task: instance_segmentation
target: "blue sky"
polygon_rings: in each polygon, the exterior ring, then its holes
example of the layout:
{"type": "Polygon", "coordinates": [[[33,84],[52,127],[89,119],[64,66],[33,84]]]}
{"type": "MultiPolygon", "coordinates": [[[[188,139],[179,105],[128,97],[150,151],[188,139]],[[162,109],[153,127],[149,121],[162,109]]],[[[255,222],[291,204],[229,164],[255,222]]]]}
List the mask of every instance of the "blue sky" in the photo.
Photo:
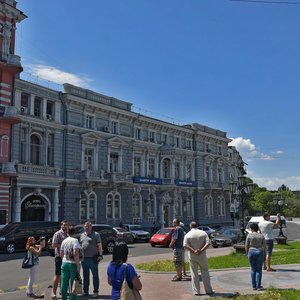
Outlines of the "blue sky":
{"type": "Polygon", "coordinates": [[[248,163],[247,170],[249,176],[257,183],[270,189],[277,189],[282,183],[293,189],[300,190],[300,141],[299,137],[300,61],[300,0],[292,0],[295,4],[271,3],[223,0],[88,0],[19,0],[18,6],[29,18],[17,26],[16,54],[21,55],[24,68],[23,78],[36,81],[47,80],[50,87],[58,89],[60,83],[67,82],[133,103],[135,110],[143,114],[180,124],[195,122],[225,131],[248,163]]]}

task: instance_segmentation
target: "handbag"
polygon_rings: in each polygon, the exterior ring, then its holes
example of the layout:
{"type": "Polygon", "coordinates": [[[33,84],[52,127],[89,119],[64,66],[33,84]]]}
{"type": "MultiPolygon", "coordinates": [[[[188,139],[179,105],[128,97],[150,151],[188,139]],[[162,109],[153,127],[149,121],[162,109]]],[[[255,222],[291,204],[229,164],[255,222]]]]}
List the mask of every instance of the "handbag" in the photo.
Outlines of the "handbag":
{"type": "Polygon", "coordinates": [[[142,298],[138,290],[135,288],[134,287],[131,289],[128,284],[126,277],[127,271],[127,263],[125,268],[124,275],[124,279],[121,287],[120,294],[120,299],[123,300],[142,300],[142,298]]]}
{"type": "Polygon", "coordinates": [[[27,250],[27,254],[23,259],[22,264],[22,268],[25,269],[32,268],[34,265],[34,258],[32,253],[28,251],[27,250]]]}

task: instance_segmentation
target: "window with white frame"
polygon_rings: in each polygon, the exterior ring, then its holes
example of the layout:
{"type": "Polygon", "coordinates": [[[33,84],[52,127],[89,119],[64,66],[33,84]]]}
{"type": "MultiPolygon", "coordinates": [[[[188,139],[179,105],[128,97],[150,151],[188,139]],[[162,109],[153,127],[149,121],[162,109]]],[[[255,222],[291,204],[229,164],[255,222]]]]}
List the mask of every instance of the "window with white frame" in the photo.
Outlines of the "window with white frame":
{"type": "Polygon", "coordinates": [[[95,223],[96,219],[96,210],[97,198],[95,193],[93,192],[88,195],[83,195],[85,196],[80,199],[80,218],[81,222],[83,222],[87,220],[92,221],[90,222],[95,223]]]}
{"type": "Polygon", "coordinates": [[[36,165],[41,165],[42,163],[41,155],[42,151],[42,144],[39,136],[35,134],[32,134],[30,138],[30,160],[31,164],[36,165]]]}
{"type": "Polygon", "coordinates": [[[140,215],[140,210],[141,200],[139,195],[135,193],[133,196],[132,201],[132,214],[133,218],[138,218],[142,217],[140,215]]]}
{"type": "Polygon", "coordinates": [[[141,128],[135,128],[135,139],[140,140],[141,140],[141,128]]]}
{"type": "Polygon", "coordinates": [[[48,120],[52,120],[53,119],[54,103],[50,101],[47,101],[46,110],[46,117],[48,120]]]}
{"type": "Polygon", "coordinates": [[[187,216],[191,216],[193,215],[192,208],[192,196],[190,195],[188,195],[186,201],[186,210],[187,216]]]}
{"type": "Polygon", "coordinates": [[[28,94],[22,93],[21,96],[21,107],[28,108],[29,108],[30,95],[28,94]]]}
{"type": "Polygon", "coordinates": [[[223,177],[223,169],[222,168],[218,168],[218,181],[219,183],[223,183],[224,182],[223,177]]]}
{"type": "Polygon", "coordinates": [[[174,200],[174,211],[175,217],[177,217],[181,215],[180,210],[180,201],[179,197],[176,197],[174,200]]]}
{"type": "Polygon", "coordinates": [[[90,223],[95,223],[96,219],[95,221],[96,211],[96,196],[93,192],[93,194],[90,194],[88,199],[89,203],[89,212],[88,219],[92,222],[90,223]]]}
{"type": "Polygon", "coordinates": [[[48,138],[47,151],[47,164],[48,166],[52,166],[53,168],[54,164],[54,134],[48,134],[48,138]]]}
{"type": "Polygon", "coordinates": [[[106,203],[106,215],[107,219],[121,219],[121,198],[119,193],[114,192],[110,192],[107,196],[106,203]]]}
{"type": "Polygon", "coordinates": [[[109,171],[112,172],[117,172],[119,171],[118,167],[119,163],[119,154],[117,153],[112,152],[111,154],[110,152],[110,166],[109,171]]]}
{"type": "Polygon", "coordinates": [[[192,141],[188,139],[187,141],[186,139],[186,145],[187,149],[190,149],[191,151],[192,147],[192,141]]]}
{"type": "Polygon", "coordinates": [[[89,129],[93,129],[94,127],[94,123],[93,125],[94,121],[94,117],[91,115],[86,115],[85,120],[85,127],[89,129]]]}
{"type": "Polygon", "coordinates": [[[84,222],[87,218],[87,200],[84,196],[84,198],[81,198],[80,201],[80,218],[81,222],[84,222]]]}
{"type": "Polygon", "coordinates": [[[170,167],[171,165],[170,160],[169,158],[165,158],[163,161],[163,171],[162,169],[163,173],[163,178],[170,178],[170,167]]]}
{"type": "Polygon", "coordinates": [[[218,215],[221,216],[225,216],[226,212],[225,211],[225,201],[224,197],[220,196],[218,198],[217,204],[218,202],[218,215]]]}
{"type": "Polygon", "coordinates": [[[148,177],[154,177],[155,175],[155,159],[153,158],[149,158],[148,163],[148,177]]]}
{"type": "Polygon", "coordinates": [[[155,132],[154,131],[150,131],[149,134],[149,141],[151,142],[155,142],[155,132]]]}
{"type": "Polygon", "coordinates": [[[119,123],[116,121],[111,121],[111,133],[116,134],[120,133],[119,132],[119,123]]]}
{"type": "Polygon", "coordinates": [[[210,181],[210,166],[207,165],[205,168],[205,179],[206,181],[210,181]]]}
{"type": "Polygon", "coordinates": [[[167,134],[163,134],[162,136],[162,140],[164,144],[168,144],[168,135],[167,134]]]}
{"type": "Polygon", "coordinates": [[[150,193],[147,198],[146,205],[146,213],[148,217],[152,217],[155,216],[155,196],[151,193],[150,193]]]}
{"type": "Polygon", "coordinates": [[[205,146],[205,152],[210,153],[211,152],[210,145],[211,144],[206,143],[205,146]]]}
{"type": "Polygon", "coordinates": [[[93,161],[94,157],[94,149],[92,148],[85,148],[84,153],[84,170],[93,170],[93,165],[94,165],[93,161]]]}
{"type": "Polygon", "coordinates": [[[41,116],[42,108],[42,98],[38,97],[35,97],[34,100],[34,116],[39,116],[37,117],[41,116]]]}
{"type": "Polygon", "coordinates": [[[175,142],[176,140],[176,147],[179,148],[180,148],[180,137],[176,137],[175,142]]]}
{"type": "Polygon", "coordinates": [[[175,162],[175,179],[180,179],[180,162],[175,162]]]}
{"type": "Polygon", "coordinates": [[[137,156],[135,156],[134,159],[134,176],[140,176],[141,174],[141,157],[137,156]]]}
{"type": "Polygon", "coordinates": [[[204,202],[205,216],[208,217],[212,217],[214,213],[213,212],[213,198],[210,196],[205,196],[204,202]]]}
{"type": "Polygon", "coordinates": [[[186,180],[191,180],[192,176],[192,166],[189,162],[186,166],[186,180]]]}
{"type": "Polygon", "coordinates": [[[3,157],[8,157],[9,151],[9,137],[6,135],[2,135],[0,138],[0,156],[3,157]]]}
{"type": "Polygon", "coordinates": [[[218,154],[221,155],[222,155],[222,147],[220,146],[218,146],[218,154]]]}

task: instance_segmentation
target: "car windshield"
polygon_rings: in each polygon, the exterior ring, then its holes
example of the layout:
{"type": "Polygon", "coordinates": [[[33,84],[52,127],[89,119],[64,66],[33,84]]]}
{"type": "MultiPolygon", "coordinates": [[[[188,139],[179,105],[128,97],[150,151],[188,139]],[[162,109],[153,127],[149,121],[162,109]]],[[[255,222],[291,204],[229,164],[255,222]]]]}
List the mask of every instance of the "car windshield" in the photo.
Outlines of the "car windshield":
{"type": "Polygon", "coordinates": [[[170,229],[162,228],[164,229],[160,229],[157,233],[157,234],[166,235],[170,233],[172,229],[170,229]]]}
{"type": "Polygon", "coordinates": [[[12,231],[18,227],[19,225],[20,224],[10,223],[8,224],[0,230],[0,235],[4,235],[12,231]]]}
{"type": "Polygon", "coordinates": [[[141,226],[137,225],[134,225],[129,227],[131,229],[129,230],[135,231],[139,230],[143,230],[141,226]]]}
{"type": "Polygon", "coordinates": [[[232,230],[228,229],[230,230],[225,230],[222,234],[225,236],[232,237],[238,235],[239,231],[240,230],[234,230],[230,229],[232,230]]]}
{"type": "Polygon", "coordinates": [[[123,228],[118,227],[116,228],[115,229],[119,232],[129,232],[123,228]]]}

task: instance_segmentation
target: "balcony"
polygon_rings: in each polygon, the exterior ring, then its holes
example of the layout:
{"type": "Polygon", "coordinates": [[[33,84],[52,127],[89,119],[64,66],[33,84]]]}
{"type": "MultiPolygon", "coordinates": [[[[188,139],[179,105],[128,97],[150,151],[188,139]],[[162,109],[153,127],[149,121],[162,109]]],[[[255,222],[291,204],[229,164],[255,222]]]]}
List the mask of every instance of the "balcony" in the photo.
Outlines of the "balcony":
{"type": "Polygon", "coordinates": [[[28,164],[17,164],[17,172],[19,173],[31,175],[48,176],[61,176],[61,169],[53,167],[36,165],[28,164]]]}
{"type": "Polygon", "coordinates": [[[113,172],[111,173],[106,173],[105,178],[112,182],[125,183],[131,183],[132,181],[132,175],[128,174],[126,174],[113,172]]]}
{"type": "Polygon", "coordinates": [[[17,108],[13,106],[1,106],[0,109],[0,120],[6,121],[7,123],[14,124],[22,122],[19,116],[17,108]]]}
{"type": "Polygon", "coordinates": [[[102,170],[83,170],[81,173],[81,179],[84,180],[96,181],[100,181],[104,180],[104,171],[102,170]]]}
{"type": "Polygon", "coordinates": [[[13,177],[17,176],[16,168],[15,167],[15,163],[11,162],[4,162],[6,163],[2,163],[1,168],[1,174],[2,176],[13,177]]]}

